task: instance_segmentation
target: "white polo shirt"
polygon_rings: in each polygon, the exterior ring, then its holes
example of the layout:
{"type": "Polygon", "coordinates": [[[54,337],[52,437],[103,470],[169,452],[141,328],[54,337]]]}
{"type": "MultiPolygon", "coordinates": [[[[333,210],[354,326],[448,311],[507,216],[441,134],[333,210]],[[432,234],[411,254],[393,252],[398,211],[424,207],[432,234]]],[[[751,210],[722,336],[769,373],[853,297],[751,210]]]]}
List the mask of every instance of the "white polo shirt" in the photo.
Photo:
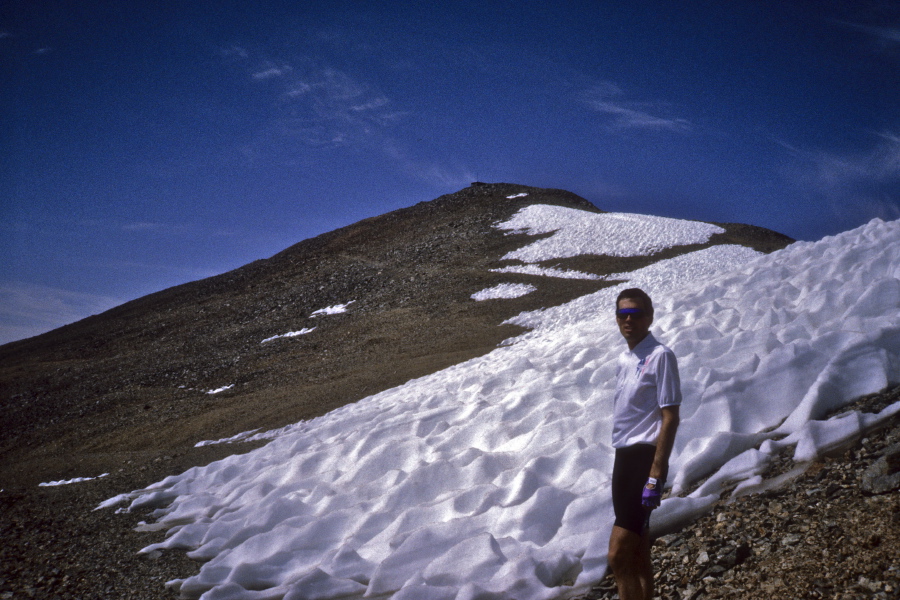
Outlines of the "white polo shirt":
{"type": "Polygon", "coordinates": [[[648,334],[633,350],[627,350],[620,355],[617,367],[617,380],[614,404],[614,416],[612,442],[614,449],[639,444],[656,444],[661,424],[661,407],[681,405],[682,397],[676,357],[670,349],[656,340],[652,334],[648,334]]]}

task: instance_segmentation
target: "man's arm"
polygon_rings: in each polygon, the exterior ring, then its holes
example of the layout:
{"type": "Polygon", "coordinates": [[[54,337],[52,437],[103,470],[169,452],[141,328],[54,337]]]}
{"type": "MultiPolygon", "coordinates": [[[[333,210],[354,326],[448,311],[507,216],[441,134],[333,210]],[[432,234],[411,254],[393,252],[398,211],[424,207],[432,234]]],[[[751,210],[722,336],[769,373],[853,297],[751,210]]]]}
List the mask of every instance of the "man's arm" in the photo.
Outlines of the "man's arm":
{"type": "Polygon", "coordinates": [[[649,474],[651,478],[661,479],[667,471],[668,462],[674,445],[675,437],[680,421],[680,414],[678,405],[661,407],[661,423],[660,432],[657,441],[655,457],[649,474]]]}

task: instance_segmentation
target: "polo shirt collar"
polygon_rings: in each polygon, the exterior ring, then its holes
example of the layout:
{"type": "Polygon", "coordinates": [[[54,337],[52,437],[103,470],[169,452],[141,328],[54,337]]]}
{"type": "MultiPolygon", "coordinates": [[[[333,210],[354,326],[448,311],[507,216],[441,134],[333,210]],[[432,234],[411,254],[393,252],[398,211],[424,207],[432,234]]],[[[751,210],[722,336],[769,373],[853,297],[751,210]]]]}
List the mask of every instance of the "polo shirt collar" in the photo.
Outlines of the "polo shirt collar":
{"type": "Polygon", "coordinates": [[[648,354],[652,348],[659,344],[659,343],[650,331],[647,335],[634,349],[629,350],[630,353],[634,355],[641,356],[648,354]]]}

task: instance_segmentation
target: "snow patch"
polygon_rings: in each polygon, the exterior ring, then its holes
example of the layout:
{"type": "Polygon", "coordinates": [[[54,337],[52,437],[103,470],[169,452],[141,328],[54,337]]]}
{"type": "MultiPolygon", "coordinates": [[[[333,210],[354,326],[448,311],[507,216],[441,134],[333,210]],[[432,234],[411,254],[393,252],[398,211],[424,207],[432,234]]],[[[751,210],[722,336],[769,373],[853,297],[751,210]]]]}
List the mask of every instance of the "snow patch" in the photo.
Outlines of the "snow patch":
{"type": "Polygon", "coordinates": [[[53,487],[67,485],[89,481],[105,477],[109,475],[109,473],[105,473],[95,477],[79,477],[67,480],[63,480],[47,482],[38,484],[39,487],[53,487]]]}
{"type": "Polygon", "coordinates": [[[537,289],[534,285],[528,284],[516,284],[504,283],[482,290],[471,295],[471,298],[477,301],[481,301],[493,299],[511,299],[521,297],[533,292],[537,289]]]}
{"type": "Polygon", "coordinates": [[[264,339],[259,343],[264,344],[270,342],[277,339],[295,337],[308,334],[312,332],[317,328],[314,327],[312,328],[304,328],[298,331],[290,332],[283,334],[277,335],[264,339]]]}
{"type": "Polygon", "coordinates": [[[230,384],[230,385],[225,386],[215,389],[207,391],[206,393],[210,395],[218,394],[234,388],[234,384],[230,384]]]}
{"type": "Polygon", "coordinates": [[[327,315],[332,315],[344,313],[348,311],[348,307],[356,301],[354,300],[346,303],[330,306],[315,311],[309,316],[313,317],[327,315]]]}
{"type": "Polygon", "coordinates": [[[604,279],[600,276],[578,271],[541,267],[534,265],[515,265],[490,270],[493,272],[502,273],[513,273],[542,276],[570,279],[595,280],[604,279]]]}

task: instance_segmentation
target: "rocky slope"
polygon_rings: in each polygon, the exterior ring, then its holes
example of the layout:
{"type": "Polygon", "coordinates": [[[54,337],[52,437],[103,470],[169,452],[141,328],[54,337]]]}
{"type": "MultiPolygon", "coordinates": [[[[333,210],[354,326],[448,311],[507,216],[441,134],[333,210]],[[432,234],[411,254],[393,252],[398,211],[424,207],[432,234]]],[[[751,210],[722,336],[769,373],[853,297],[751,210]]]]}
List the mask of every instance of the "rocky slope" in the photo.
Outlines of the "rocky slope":
{"type": "Polygon", "coordinates": [[[227,437],[248,429],[277,427],[316,416],[341,405],[490,350],[517,330],[496,325],[521,310],[564,301],[599,287],[597,282],[546,283],[533,298],[503,303],[473,303],[468,296],[499,281],[528,279],[489,273],[502,254],[522,243],[522,236],[505,236],[491,225],[510,216],[529,199],[597,211],[587,201],[567,192],[501,185],[480,186],[371,219],[301,242],[267,260],[257,261],[232,272],[159,292],[42,336],[0,347],[0,405],[6,422],[0,437],[0,487],[79,476],[116,469],[120,452],[148,453],[150,459],[194,444],[198,439],[227,437]],[[354,301],[348,313],[312,318],[314,310],[354,301]],[[314,327],[314,333],[261,344],[262,339],[314,327]],[[235,387],[214,396],[205,392],[230,385],[235,387]],[[506,195],[529,193],[527,198],[506,199],[506,195]],[[66,457],[70,468],[60,469],[60,457],[66,457]]]}
{"type": "MultiPolygon", "coordinates": [[[[134,532],[139,516],[92,510],[100,502],[120,492],[141,488],[169,475],[251,447],[245,445],[195,448],[197,440],[224,438],[249,429],[278,427],[322,414],[334,408],[486,352],[519,330],[499,323],[519,312],[562,303],[610,283],[491,273],[489,269],[509,264],[500,257],[529,240],[525,235],[505,235],[492,226],[528,204],[543,203],[597,211],[588,201],[568,192],[505,184],[476,184],[464,190],[306,240],[273,257],[212,278],[165,290],[49,333],[0,347],[0,490],[0,598],[166,598],[161,582],[195,573],[197,566],[180,552],[139,558],[135,551],[159,539],[159,532],[134,532]],[[539,290],[519,299],[475,303],[470,294],[504,281],[531,283],[539,290]],[[37,483],[103,474],[107,477],[74,485],[40,488],[37,483]],[[352,301],[349,312],[325,317],[311,316],[315,310],[352,301]],[[269,337],[315,327],[311,334],[261,343],[269,337]],[[211,396],[208,391],[230,385],[229,390],[211,396]]],[[[602,274],[632,270],[661,259],[717,243],[741,243],[766,252],[786,246],[791,239],[752,226],[724,224],[726,231],[703,245],[676,248],[653,256],[628,259],[584,256],[543,265],[602,274]]]]}

